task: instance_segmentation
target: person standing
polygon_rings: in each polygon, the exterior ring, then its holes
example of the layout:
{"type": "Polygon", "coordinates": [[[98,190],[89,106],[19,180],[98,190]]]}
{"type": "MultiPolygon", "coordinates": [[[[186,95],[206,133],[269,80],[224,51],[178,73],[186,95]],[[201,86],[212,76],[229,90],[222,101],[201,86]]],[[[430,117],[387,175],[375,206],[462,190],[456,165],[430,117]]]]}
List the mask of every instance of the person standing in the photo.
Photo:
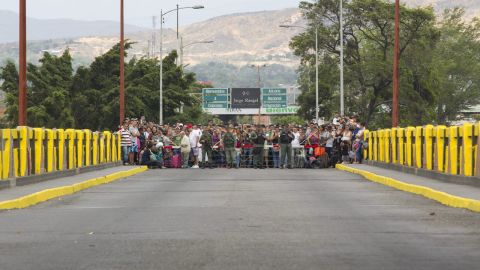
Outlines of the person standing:
{"type": "Polygon", "coordinates": [[[210,169],[213,169],[212,165],[213,159],[212,153],[213,151],[212,146],[213,148],[213,144],[211,131],[209,127],[207,127],[202,134],[200,138],[200,142],[202,145],[202,169],[206,168],[206,163],[208,163],[210,169]],[[205,162],[206,157],[207,161],[205,162]]]}
{"type": "Polygon", "coordinates": [[[199,168],[198,163],[199,165],[199,160],[198,158],[200,149],[199,146],[199,140],[202,133],[200,129],[199,129],[197,125],[194,125],[192,130],[190,131],[189,136],[190,143],[192,155],[193,157],[193,164],[192,168],[199,168]]]}
{"type": "Polygon", "coordinates": [[[263,127],[262,126],[258,126],[256,134],[256,138],[254,141],[254,168],[257,169],[257,168],[264,169],[263,163],[264,159],[264,150],[266,138],[263,127]]]}
{"type": "Polygon", "coordinates": [[[132,143],[130,134],[129,129],[129,120],[125,118],[123,125],[120,130],[121,138],[121,148],[123,165],[128,165],[129,163],[129,156],[130,150],[132,143]]]}
{"type": "Polygon", "coordinates": [[[291,142],[293,141],[294,137],[293,133],[290,130],[287,126],[285,126],[280,134],[280,168],[284,168],[286,164],[285,159],[285,155],[287,158],[288,163],[287,168],[291,169],[292,159],[292,147],[291,142]]]}
{"type": "Polygon", "coordinates": [[[280,143],[279,139],[280,133],[279,127],[275,127],[272,131],[270,135],[269,139],[272,145],[272,154],[273,164],[273,168],[279,168],[280,150],[280,143]]]}
{"type": "MultiPolygon", "coordinates": [[[[223,136],[222,141],[223,142],[226,159],[227,167],[229,169],[233,167],[234,167],[234,163],[236,153],[235,148],[235,144],[236,142],[234,134],[231,131],[231,127],[227,127],[227,131],[226,132],[223,136]]],[[[236,165],[235,167],[238,168],[236,165]]]]}
{"type": "Polygon", "coordinates": [[[190,141],[188,135],[188,129],[186,134],[184,131],[180,132],[181,139],[180,143],[180,147],[182,158],[183,164],[182,168],[188,168],[188,165],[191,148],[190,141]]]}

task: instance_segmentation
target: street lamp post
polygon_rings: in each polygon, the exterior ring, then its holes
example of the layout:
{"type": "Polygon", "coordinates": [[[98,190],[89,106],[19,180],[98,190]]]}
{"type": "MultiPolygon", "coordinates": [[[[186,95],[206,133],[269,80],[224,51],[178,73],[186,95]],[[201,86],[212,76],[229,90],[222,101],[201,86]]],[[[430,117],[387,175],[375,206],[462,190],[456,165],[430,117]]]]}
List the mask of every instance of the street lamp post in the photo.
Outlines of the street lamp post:
{"type": "Polygon", "coordinates": [[[164,12],[161,9],[160,16],[160,80],[159,101],[159,121],[160,125],[163,125],[163,17],[168,14],[175,11],[177,12],[177,36],[178,34],[178,22],[179,10],[182,9],[202,9],[205,7],[201,5],[199,5],[188,7],[180,7],[177,5],[178,6],[174,9],[164,12]]]}
{"type": "MultiPolygon", "coordinates": [[[[263,68],[267,67],[267,64],[262,64],[264,65],[251,65],[252,68],[256,68],[257,70],[258,77],[257,82],[257,87],[260,88],[261,88],[261,75],[260,71],[262,67],[263,68]]],[[[262,123],[261,122],[261,107],[260,105],[258,112],[258,124],[262,123]]]]}
{"type": "MultiPolygon", "coordinates": [[[[316,76],[316,83],[315,81],[316,86],[316,90],[315,109],[315,118],[317,125],[319,122],[319,67],[318,46],[318,27],[316,27],[315,30],[315,52],[316,58],[315,56],[316,76]]],[[[309,29],[307,28],[302,26],[290,25],[280,25],[280,27],[287,28],[301,28],[307,30],[309,29]]]]}
{"type": "Polygon", "coordinates": [[[200,41],[194,42],[184,45],[183,44],[183,37],[180,37],[181,41],[180,52],[180,66],[183,67],[183,63],[184,49],[187,47],[197,44],[209,44],[215,42],[211,40],[204,41],[200,41]]]}

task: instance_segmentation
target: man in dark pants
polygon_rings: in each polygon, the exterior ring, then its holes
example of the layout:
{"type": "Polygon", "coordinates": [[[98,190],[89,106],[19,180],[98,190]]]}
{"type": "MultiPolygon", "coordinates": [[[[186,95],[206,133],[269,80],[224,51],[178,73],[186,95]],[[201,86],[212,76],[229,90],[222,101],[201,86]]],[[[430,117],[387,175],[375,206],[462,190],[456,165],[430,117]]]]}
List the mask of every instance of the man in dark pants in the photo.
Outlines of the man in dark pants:
{"type": "Polygon", "coordinates": [[[202,134],[199,141],[202,145],[202,169],[205,169],[206,166],[205,161],[206,156],[208,155],[208,162],[207,160],[210,169],[212,169],[213,156],[212,153],[212,145],[213,141],[212,140],[212,136],[210,128],[206,128],[202,134]]]}
{"type": "Polygon", "coordinates": [[[233,135],[231,131],[231,127],[227,127],[227,132],[224,134],[222,139],[225,151],[227,166],[228,170],[229,169],[234,167],[235,153],[235,144],[236,140],[234,135],[233,135]]]}
{"type": "Polygon", "coordinates": [[[291,169],[291,165],[293,161],[292,156],[292,147],[291,142],[293,141],[294,137],[293,133],[290,130],[288,126],[284,126],[279,138],[280,142],[280,168],[284,169],[285,165],[285,154],[287,157],[288,163],[287,168],[291,169]]]}
{"type": "Polygon", "coordinates": [[[256,134],[256,138],[254,142],[254,168],[257,168],[264,169],[263,163],[264,159],[264,146],[266,138],[263,127],[262,126],[258,126],[256,134]]]}

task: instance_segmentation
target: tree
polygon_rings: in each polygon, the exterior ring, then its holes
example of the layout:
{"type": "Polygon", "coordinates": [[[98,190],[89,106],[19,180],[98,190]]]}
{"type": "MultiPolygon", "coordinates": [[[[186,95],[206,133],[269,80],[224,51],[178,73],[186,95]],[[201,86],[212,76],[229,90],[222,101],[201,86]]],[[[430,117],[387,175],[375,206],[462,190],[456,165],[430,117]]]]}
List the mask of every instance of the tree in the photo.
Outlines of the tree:
{"type": "MultiPolygon", "coordinates": [[[[362,119],[377,125],[386,125],[388,118],[382,116],[391,110],[391,96],[393,41],[394,5],[383,0],[355,0],[345,3],[344,15],[345,25],[344,31],[345,57],[345,89],[347,114],[358,114],[362,119]]],[[[321,54],[322,68],[325,72],[320,76],[321,84],[331,86],[332,92],[325,87],[321,88],[323,97],[322,102],[331,102],[335,97],[334,107],[339,108],[338,93],[338,73],[332,70],[338,70],[340,41],[339,36],[339,0],[324,0],[313,3],[301,1],[300,6],[309,26],[309,30],[293,38],[290,44],[295,54],[301,57],[301,77],[311,73],[315,65],[315,52],[311,53],[315,43],[315,25],[319,29],[319,54],[321,54]]],[[[402,59],[407,58],[414,60],[412,52],[427,50],[433,46],[438,34],[434,26],[435,18],[432,8],[408,8],[402,5],[401,12],[402,19],[401,50],[402,59]]],[[[425,86],[425,74],[419,73],[402,63],[402,75],[409,74],[402,77],[401,86],[406,95],[401,96],[402,104],[422,102],[426,99],[432,101],[432,95],[425,86]],[[413,95],[409,93],[427,91],[413,95]]],[[[299,80],[303,90],[311,92],[312,84],[306,84],[305,80],[299,80]]],[[[301,113],[312,105],[303,103],[301,113]]],[[[331,108],[332,103],[324,106],[331,108]]],[[[405,117],[410,119],[414,117],[405,117]]]]}
{"type": "Polygon", "coordinates": [[[5,117],[6,122],[11,126],[18,126],[18,87],[19,77],[17,69],[15,65],[12,61],[7,61],[6,65],[0,70],[0,81],[4,81],[0,86],[0,90],[4,91],[5,93],[6,114],[5,117]]]}
{"type": "Polygon", "coordinates": [[[478,60],[480,56],[480,20],[476,18],[469,22],[464,21],[465,10],[458,8],[451,10],[446,10],[443,15],[443,19],[439,25],[441,36],[435,50],[431,54],[431,76],[430,78],[432,86],[436,91],[437,98],[435,104],[436,119],[438,123],[445,124],[449,121],[455,120],[459,112],[480,103],[480,79],[478,75],[480,72],[480,63],[478,60]]]}
{"type": "MultiPolygon", "coordinates": [[[[88,128],[93,130],[114,129],[118,126],[119,112],[119,71],[120,47],[118,43],[104,54],[99,56],[87,67],[79,66],[74,75],[72,67],[72,59],[67,49],[60,57],[45,53],[40,61],[39,65],[29,63],[28,68],[27,109],[29,126],[55,128],[88,128]]],[[[159,59],[133,58],[125,66],[125,86],[126,116],[133,117],[145,116],[151,121],[158,121],[159,109],[159,59]]],[[[184,73],[182,69],[174,63],[178,54],[174,51],[163,59],[164,69],[164,114],[166,118],[177,116],[181,107],[186,106],[191,116],[203,117],[199,104],[190,97],[190,90],[195,81],[195,73],[184,73]]],[[[12,126],[17,125],[18,105],[18,72],[13,62],[8,62],[5,67],[0,70],[0,78],[3,82],[0,89],[6,92],[7,115],[6,119],[12,126]]],[[[132,42],[126,42],[125,46],[126,52],[131,46],[132,42]]]]}
{"type": "Polygon", "coordinates": [[[71,86],[73,73],[72,63],[72,59],[67,49],[60,57],[54,56],[48,53],[44,53],[43,57],[39,60],[40,66],[29,64],[27,74],[29,82],[27,104],[27,122],[29,126],[38,126],[52,128],[70,128],[74,126],[74,120],[71,111],[71,100],[69,94],[69,90],[71,86]]]}

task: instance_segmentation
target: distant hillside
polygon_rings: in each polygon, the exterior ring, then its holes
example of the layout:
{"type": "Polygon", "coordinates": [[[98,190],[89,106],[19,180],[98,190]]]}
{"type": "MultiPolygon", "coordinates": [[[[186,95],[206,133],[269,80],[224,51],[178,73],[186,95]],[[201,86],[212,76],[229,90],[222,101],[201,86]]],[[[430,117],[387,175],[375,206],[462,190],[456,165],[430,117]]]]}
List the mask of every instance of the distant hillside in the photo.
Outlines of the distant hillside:
{"type": "Polygon", "coordinates": [[[448,8],[461,7],[465,8],[466,12],[466,18],[472,18],[480,15],[480,0],[402,0],[401,2],[408,5],[415,6],[433,6],[437,12],[441,13],[444,10],[448,8]]]}
{"type": "MultiPolygon", "coordinates": [[[[298,28],[290,29],[279,28],[279,24],[291,24],[302,25],[303,21],[299,10],[294,8],[276,11],[267,11],[227,15],[214,18],[180,28],[180,32],[184,39],[183,44],[187,45],[193,42],[209,40],[215,41],[211,44],[200,44],[186,47],[184,51],[184,63],[191,65],[213,61],[229,63],[238,66],[259,62],[270,64],[281,64],[287,66],[294,67],[298,66],[298,60],[293,55],[288,45],[292,37],[303,30],[298,28]]],[[[34,62],[38,60],[44,50],[60,53],[69,48],[75,61],[75,65],[86,64],[118,42],[118,35],[103,35],[82,37],[66,39],[53,39],[28,43],[28,60],[34,62]]],[[[149,50],[149,42],[152,38],[152,31],[131,32],[126,34],[126,38],[136,43],[129,52],[130,56],[146,56],[149,50]]],[[[18,45],[14,43],[0,44],[0,66],[6,58],[17,59],[18,45]]],[[[164,48],[166,52],[177,48],[176,33],[172,30],[167,28],[164,32],[164,48]]],[[[157,31],[157,55],[158,57],[158,49],[159,31],[157,31]]]]}
{"type": "MultiPolygon", "coordinates": [[[[88,36],[104,36],[119,33],[119,23],[111,21],[84,21],[65,19],[52,19],[54,20],[41,19],[27,18],[27,32],[28,40],[39,40],[58,39],[79,37],[88,36]]],[[[0,10],[0,43],[13,42],[18,42],[18,14],[10,11],[0,10]]],[[[125,32],[137,32],[147,30],[144,28],[131,25],[125,25],[125,32]]]]}

